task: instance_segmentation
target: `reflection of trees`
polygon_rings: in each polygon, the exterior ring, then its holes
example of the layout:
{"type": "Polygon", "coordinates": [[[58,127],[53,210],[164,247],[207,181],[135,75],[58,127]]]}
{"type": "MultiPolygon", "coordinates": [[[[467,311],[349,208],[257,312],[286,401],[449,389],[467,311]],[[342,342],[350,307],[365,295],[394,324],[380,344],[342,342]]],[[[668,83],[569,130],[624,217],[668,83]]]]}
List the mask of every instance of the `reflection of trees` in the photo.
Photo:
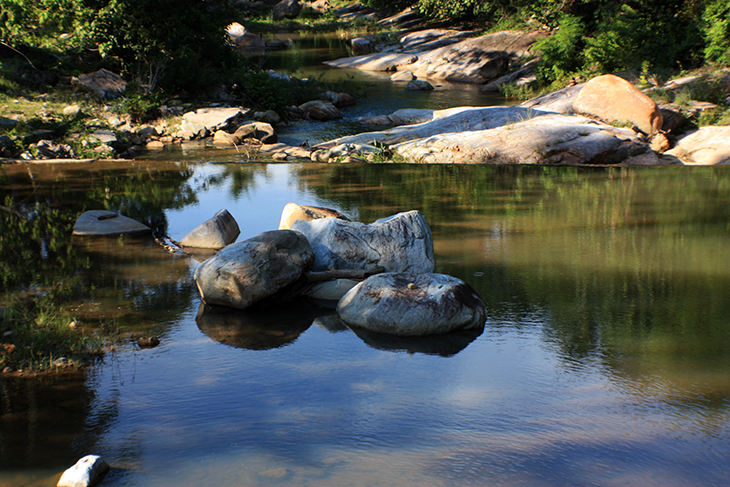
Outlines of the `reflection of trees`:
{"type": "Polygon", "coordinates": [[[244,164],[228,164],[222,165],[222,171],[213,174],[207,175],[201,185],[206,189],[210,187],[218,187],[228,183],[230,186],[230,193],[233,199],[237,199],[244,195],[248,195],[250,191],[256,187],[256,177],[263,177],[268,180],[269,176],[266,170],[266,165],[254,163],[248,163],[244,164]]]}
{"type": "Polygon", "coordinates": [[[360,220],[367,222],[401,210],[418,209],[428,218],[436,240],[461,247],[466,240],[480,240],[482,256],[471,258],[475,264],[462,263],[466,258],[437,257],[437,271],[462,277],[479,290],[493,320],[519,321],[520,317],[542,313],[546,341],[555,346],[565,361],[578,362],[598,358],[619,377],[655,377],[683,390],[684,394],[671,394],[693,404],[729,404],[730,396],[727,372],[730,368],[730,336],[728,329],[730,310],[730,252],[727,229],[730,218],[730,174],[719,169],[675,168],[622,168],[588,169],[571,167],[370,165],[364,166],[303,166],[299,171],[300,186],[346,212],[358,211],[360,220]],[[695,391],[683,376],[707,381],[705,392],[695,391]],[[497,251],[483,243],[489,240],[501,241],[497,251]],[[479,264],[480,278],[471,276],[479,264]]]}

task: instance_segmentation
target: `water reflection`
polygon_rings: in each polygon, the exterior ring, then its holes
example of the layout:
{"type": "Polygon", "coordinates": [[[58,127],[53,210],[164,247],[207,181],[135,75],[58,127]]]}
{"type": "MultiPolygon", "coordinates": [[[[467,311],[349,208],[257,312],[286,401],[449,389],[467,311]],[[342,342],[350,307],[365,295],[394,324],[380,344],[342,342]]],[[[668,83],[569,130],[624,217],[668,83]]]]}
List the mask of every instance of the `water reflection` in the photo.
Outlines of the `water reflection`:
{"type": "MultiPolygon", "coordinates": [[[[488,319],[482,335],[432,344],[387,341],[347,330],[330,310],[302,306],[212,315],[203,312],[191,277],[196,259],[166,253],[149,239],[64,239],[49,247],[47,262],[59,263],[60,275],[41,268],[29,271],[10,259],[2,265],[12,273],[78,280],[81,292],[68,298],[86,320],[112,317],[124,328],[147,327],[164,338],[159,348],[142,351],[128,347],[80,383],[57,383],[59,390],[34,389],[21,383],[0,382],[1,485],[56,485],[50,481],[24,481],[31,470],[61,468],[92,450],[111,461],[116,471],[104,481],[111,486],[372,485],[724,485],[730,453],[730,226],[730,173],[716,168],[598,169],[487,166],[190,164],[159,167],[144,177],[124,168],[48,168],[29,179],[26,168],[8,168],[0,192],[27,203],[23,211],[58,209],[64,222],[87,206],[104,204],[108,186],[114,206],[124,199],[142,215],[163,215],[170,235],[183,233],[224,206],[238,218],[245,238],[276,227],[282,207],[289,202],[330,207],[365,222],[410,209],[420,209],[433,229],[437,272],[456,276],[474,287],[487,305],[488,319]],[[61,259],[75,255],[64,271],[61,259]],[[52,423],[51,417],[67,418],[67,423],[52,423]],[[88,266],[67,270],[86,259],[88,266]],[[152,192],[157,180],[165,191],[152,192]]],[[[0,237],[22,252],[20,234],[3,228],[0,237]]],[[[43,246],[37,241],[26,246],[38,256],[43,246]]]]}
{"type": "Polygon", "coordinates": [[[196,319],[198,326],[202,332],[212,339],[230,346],[254,350],[266,350],[283,346],[294,342],[302,333],[308,329],[314,319],[329,312],[316,306],[309,304],[302,300],[298,300],[273,306],[242,310],[237,310],[201,304],[196,319]]]}

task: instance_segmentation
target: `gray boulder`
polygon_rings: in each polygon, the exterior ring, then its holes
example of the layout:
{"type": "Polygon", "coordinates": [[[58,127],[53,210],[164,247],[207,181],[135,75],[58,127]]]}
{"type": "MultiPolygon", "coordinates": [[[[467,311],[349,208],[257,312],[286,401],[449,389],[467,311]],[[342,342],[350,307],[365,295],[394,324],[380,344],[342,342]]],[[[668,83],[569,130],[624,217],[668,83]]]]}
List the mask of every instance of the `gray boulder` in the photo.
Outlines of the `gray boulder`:
{"type": "Polygon", "coordinates": [[[230,213],[225,209],[218,212],[211,218],[194,229],[179,242],[184,247],[219,249],[234,242],[240,233],[239,227],[236,221],[230,213]]]}
{"type": "Polygon", "coordinates": [[[341,113],[338,108],[334,106],[334,104],[328,101],[318,100],[312,100],[314,101],[307,102],[299,106],[299,109],[303,111],[305,118],[322,121],[324,121],[343,118],[341,113]]]}
{"type": "Polygon", "coordinates": [[[456,278],[441,274],[387,273],[372,276],[348,291],[338,303],[337,311],[343,321],[350,325],[366,329],[373,332],[405,336],[414,336],[440,334],[460,330],[478,329],[484,327],[485,315],[484,304],[476,291],[468,284],[456,278]]]}
{"type": "Polygon", "coordinates": [[[95,455],[89,455],[80,459],[75,465],[63,472],[57,484],[57,487],[90,487],[101,482],[111,467],[100,457],[95,455]]]}
{"type": "Polygon", "coordinates": [[[276,230],[263,233],[242,242],[226,246],[215,255],[201,264],[195,271],[194,278],[202,298],[206,304],[243,309],[270,296],[298,279],[311,268],[314,258],[311,246],[303,235],[289,230],[276,230]]]}
{"type": "Polygon", "coordinates": [[[274,144],[278,141],[278,137],[272,125],[265,122],[252,122],[239,126],[233,134],[240,139],[247,139],[252,138],[260,141],[264,144],[274,144]]]}
{"type": "Polygon", "coordinates": [[[302,6],[298,0],[282,0],[274,6],[273,13],[273,20],[289,19],[293,19],[297,17],[302,10],[302,6]]]}
{"type": "Polygon", "coordinates": [[[414,91],[430,91],[435,89],[432,84],[424,80],[415,79],[410,81],[406,85],[406,89],[414,91]]]}
{"type": "Polygon", "coordinates": [[[137,234],[152,231],[149,227],[137,221],[114,212],[105,210],[90,210],[80,215],[75,224],[73,230],[73,235],[90,236],[113,236],[125,234],[137,234]]]}
{"type": "Polygon", "coordinates": [[[291,229],[301,233],[307,237],[315,254],[314,271],[353,269],[364,270],[377,266],[382,266],[386,272],[432,272],[434,268],[433,239],[427,220],[416,210],[402,213],[368,224],[346,221],[336,218],[324,218],[311,221],[297,220],[291,225],[291,229]]]}

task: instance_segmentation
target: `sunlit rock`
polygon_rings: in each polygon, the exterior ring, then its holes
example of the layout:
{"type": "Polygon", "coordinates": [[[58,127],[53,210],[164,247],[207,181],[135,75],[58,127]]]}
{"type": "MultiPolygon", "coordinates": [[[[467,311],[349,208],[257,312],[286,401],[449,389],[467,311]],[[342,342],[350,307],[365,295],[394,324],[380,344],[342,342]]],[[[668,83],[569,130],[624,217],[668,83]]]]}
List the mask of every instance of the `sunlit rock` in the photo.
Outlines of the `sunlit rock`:
{"type": "Polygon", "coordinates": [[[685,164],[694,165],[730,165],[730,126],[706,126],[688,134],[678,140],[676,147],[666,153],[672,155],[681,159],[685,164]]]}
{"type": "Polygon", "coordinates": [[[442,274],[394,273],[385,273],[371,276],[344,295],[337,305],[338,313],[345,323],[374,332],[394,335],[413,336],[439,334],[464,329],[478,329],[483,327],[485,318],[484,304],[476,291],[468,284],[456,278],[442,274]]]}
{"type": "Polygon", "coordinates": [[[651,135],[662,129],[663,117],[661,112],[654,101],[635,87],[629,82],[615,75],[602,75],[588,81],[577,94],[573,102],[573,110],[577,113],[595,116],[607,122],[616,122],[620,123],[629,122],[633,124],[646,134],[651,135]]]}
{"type": "Polygon", "coordinates": [[[190,131],[198,137],[203,137],[218,130],[233,131],[245,120],[251,115],[251,111],[235,107],[233,108],[203,108],[193,111],[185,113],[181,125],[181,130],[186,131],[190,131]]]}
{"type": "Polygon", "coordinates": [[[278,137],[272,125],[265,122],[250,122],[242,125],[237,128],[233,135],[234,135],[240,139],[248,139],[252,138],[257,140],[264,144],[273,144],[277,143],[278,137]]]}
{"type": "Polygon", "coordinates": [[[300,278],[312,265],[314,258],[311,246],[304,235],[290,230],[277,230],[263,233],[247,240],[226,246],[215,255],[201,264],[195,271],[194,278],[204,303],[243,309],[270,296],[300,278]]]}
{"type": "Polygon", "coordinates": [[[137,221],[117,213],[106,210],[90,210],[79,216],[74,226],[73,231],[73,235],[90,236],[113,236],[125,234],[137,234],[152,231],[149,227],[137,221]]]}
{"type": "Polygon", "coordinates": [[[225,208],[218,212],[210,219],[195,228],[179,242],[184,247],[206,248],[213,249],[219,249],[234,242],[240,233],[239,227],[235,219],[225,208]]]}
{"type": "Polygon", "coordinates": [[[409,211],[369,224],[350,222],[335,218],[318,219],[311,221],[298,220],[293,223],[291,228],[307,237],[315,254],[314,271],[322,271],[330,269],[358,269],[363,270],[378,266],[382,266],[386,272],[432,272],[434,268],[433,239],[430,228],[425,218],[417,211],[409,211]]]}
{"type": "Polygon", "coordinates": [[[290,229],[292,224],[298,220],[305,220],[310,221],[322,218],[338,218],[346,221],[350,220],[344,215],[336,210],[327,208],[305,205],[299,205],[295,203],[289,203],[283,208],[278,230],[290,229]]]}
{"type": "Polygon", "coordinates": [[[75,465],[63,472],[57,484],[57,487],[90,487],[98,484],[104,477],[110,469],[109,465],[99,456],[93,455],[89,455],[80,459],[75,465]]]}

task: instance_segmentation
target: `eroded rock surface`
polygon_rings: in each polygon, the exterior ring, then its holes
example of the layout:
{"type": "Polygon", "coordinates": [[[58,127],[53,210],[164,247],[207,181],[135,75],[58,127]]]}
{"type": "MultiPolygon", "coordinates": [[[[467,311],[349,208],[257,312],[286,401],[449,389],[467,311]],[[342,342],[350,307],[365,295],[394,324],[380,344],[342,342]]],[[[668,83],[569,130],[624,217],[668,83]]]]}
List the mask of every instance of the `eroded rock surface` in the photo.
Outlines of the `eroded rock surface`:
{"type": "Polygon", "coordinates": [[[315,254],[314,271],[349,269],[365,270],[377,266],[382,266],[386,272],[432,272],[434,268],[433,239],[427,220],[416,210],[398,214],[386,219],[379,220],[371,224],[344,221],[336,218],[327,218],[310,221],[298,220],[292,224],[291,229],[304,234],[309,241],[315,254]]]}

